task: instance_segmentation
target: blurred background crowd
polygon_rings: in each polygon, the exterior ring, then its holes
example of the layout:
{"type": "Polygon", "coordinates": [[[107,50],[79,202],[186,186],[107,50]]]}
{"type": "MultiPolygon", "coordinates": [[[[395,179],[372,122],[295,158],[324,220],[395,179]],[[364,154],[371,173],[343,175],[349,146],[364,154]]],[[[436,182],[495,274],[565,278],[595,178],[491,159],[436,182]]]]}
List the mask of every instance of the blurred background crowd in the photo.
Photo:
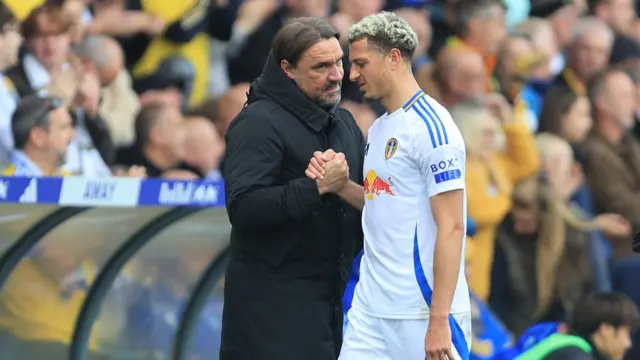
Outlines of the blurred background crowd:
{"type": "MultiPolygon", "coordinates": [[[[342,105],[351,111],[366,137],[368,128],[383,111],[380,103],[364,103],[356,84],[350,82],[346,31],[352,23],[381,10],[395,11],[413,27],[420,39],[413,63],[416,78],[427,93],[449,109],[467,144],[468,213],[471,220],[466,259],[475,317],[473,355],[488,360],[537,322],[568,322],[577,300],[590,293],[619,291],[640,306],[640,288],[634,279],[640,268],[640,259],[631,252],[630,238],[640,227],[640,21],[637,15],[640,2],[632,0],[186,0],[3,0],[0,10],[0,158],[6,165],[4,175],[148,176],[181,179],[221,179],[225,129],[242,108],[251,83],[261,72],[275,34],[289,18],[303,16],[326,17],[342,35],[345,55],[342,105]]],[[[64,359],[76,316],[97,265],[64,253],[63,238],[22,262],[0,295],[0,348],[15,355],[6,359],[64,359]],[[60,296],[42,297],[26,283],[55,287],[60,296]]],[[[177,262],[142,262],[126,270],[139,281],[121,282],[126,291],[138,293],[121,320],[109,316],[91,348],[96,359],[115,359],[113,352],[101,351],[115,344],[131,358],[167,358],[181,299],[210,256],[196,247],[177,262]],[[171,305],[172,311],[151,310],[149,298],[155,299],[154,310],[171,305]]],[[[197,329],[203,343],[193,359],[215,358],[220,304],[213,302],[207,310],[211,313],[197,329]]],[[[630,339],[614,338],[609,346],[621,356],[632,346],[630,339]]],[[[640,344],[628,352],[627,359],[640,359],[640,344]]],[[[99,253],[94,247],[79,253],[99,253]]]]}

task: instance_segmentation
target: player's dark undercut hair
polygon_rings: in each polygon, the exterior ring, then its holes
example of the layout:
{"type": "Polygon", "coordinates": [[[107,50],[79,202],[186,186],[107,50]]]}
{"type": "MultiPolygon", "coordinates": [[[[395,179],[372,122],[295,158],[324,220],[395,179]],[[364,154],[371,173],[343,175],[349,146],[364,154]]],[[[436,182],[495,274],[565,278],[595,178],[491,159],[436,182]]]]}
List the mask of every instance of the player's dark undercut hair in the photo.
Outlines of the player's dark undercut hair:
{"type": "Polygon", "coordinates": [[[272,53],[275,60],[279,63],[284,60],[295,67],[303,54],[310,48],[319,42],[323,40],[334,38],[339,39],[339,33],[329,24],[327,20],[319,18],[301,17],[292,20],[277,32],[272,44],[272,53]]]}
{"type": "Polygon", "coordinates": [[[418,42],[418,36],[405,20],[394,13],[385,11],[380,13],[368,16],[364,18],[349,29],[348,38],[349,44],[362,40],[367,40],[367,45],[378,49],[385,54],[394,49],[398,49],[402,56],[406,61],[410,62],[415,52],[418,42]]]}

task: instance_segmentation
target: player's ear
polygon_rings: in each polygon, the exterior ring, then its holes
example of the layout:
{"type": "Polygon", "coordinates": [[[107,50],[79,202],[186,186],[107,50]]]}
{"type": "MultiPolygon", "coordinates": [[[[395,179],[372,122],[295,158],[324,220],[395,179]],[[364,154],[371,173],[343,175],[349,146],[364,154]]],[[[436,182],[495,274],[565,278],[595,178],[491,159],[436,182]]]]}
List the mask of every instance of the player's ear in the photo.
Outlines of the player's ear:
{"type": "Polygon", "coordinates": [[[394,70],[400,66],[403,62],[402,54],[401,53],[397,48],[394,48],[389,51],[388,55],[390,62],[391,68],[394,70]]]}
{"type": "Polygon", "coordinates": [[[286,60],[282,60],[280,64],[280,65],[282,69],[289,78],[293,80],[294,78],[293,69],[295,68],[286,60]]]}

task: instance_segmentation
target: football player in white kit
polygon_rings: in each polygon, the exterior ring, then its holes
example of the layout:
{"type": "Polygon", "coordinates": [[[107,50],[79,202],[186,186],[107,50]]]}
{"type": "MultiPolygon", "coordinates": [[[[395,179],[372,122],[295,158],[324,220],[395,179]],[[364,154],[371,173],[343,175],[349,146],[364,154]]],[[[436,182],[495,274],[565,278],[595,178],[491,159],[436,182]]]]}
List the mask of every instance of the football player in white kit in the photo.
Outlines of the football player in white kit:
{"type": "MultiPolygon", "coordinates": [[[[412,73],[411,62],[418,40],[417,35],[406,22],[393,13],[383,12],[363,18],[349,30],[350,58],[352,64],[350,79],[358,84],[366,99],[380,99],[387,112],[375,121],[369,130],[364,163],[364,205],[362,222],[365,239],[359,282],[356,287],[339,360],[421,360],[468,359],[471,339],[470,299],[464,273],[464,251],[466,216],[465,163],[465,146],[462,136],[447,110],[420,89],[412,73]]],[[[330,151],[323,154],[316,153],[307,170],[307,176],[320,178],[322,166],[336,155],[330,151]]]]}

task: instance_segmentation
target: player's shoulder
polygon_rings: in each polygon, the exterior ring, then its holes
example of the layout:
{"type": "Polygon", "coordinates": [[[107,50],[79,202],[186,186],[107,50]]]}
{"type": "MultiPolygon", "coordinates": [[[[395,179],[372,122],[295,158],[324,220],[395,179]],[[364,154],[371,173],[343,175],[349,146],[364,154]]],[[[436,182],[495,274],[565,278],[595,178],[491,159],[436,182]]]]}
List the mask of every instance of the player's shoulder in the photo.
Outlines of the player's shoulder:
{"type": "Polygon", "coordinates": [[[452,125],[454,126],[452,118],[448,110],[436,100],[426,94],[418,98],[410,107],[407,111],[408,118],[409,117],[425,124],[436,124],[440,126],[450,127],[452,125]]]}
{"type": "Polygon", "coordinates": [[[454,122],[448,110],[434,99],[425,93],[413,103],[407,110],[407,118],[411,119],[411,123],[416,137],[422,140],[426,138],[434,149],[442,146],[453,145],[464,146],[464,142],[461,134],[457,126],[454,122]]]}

